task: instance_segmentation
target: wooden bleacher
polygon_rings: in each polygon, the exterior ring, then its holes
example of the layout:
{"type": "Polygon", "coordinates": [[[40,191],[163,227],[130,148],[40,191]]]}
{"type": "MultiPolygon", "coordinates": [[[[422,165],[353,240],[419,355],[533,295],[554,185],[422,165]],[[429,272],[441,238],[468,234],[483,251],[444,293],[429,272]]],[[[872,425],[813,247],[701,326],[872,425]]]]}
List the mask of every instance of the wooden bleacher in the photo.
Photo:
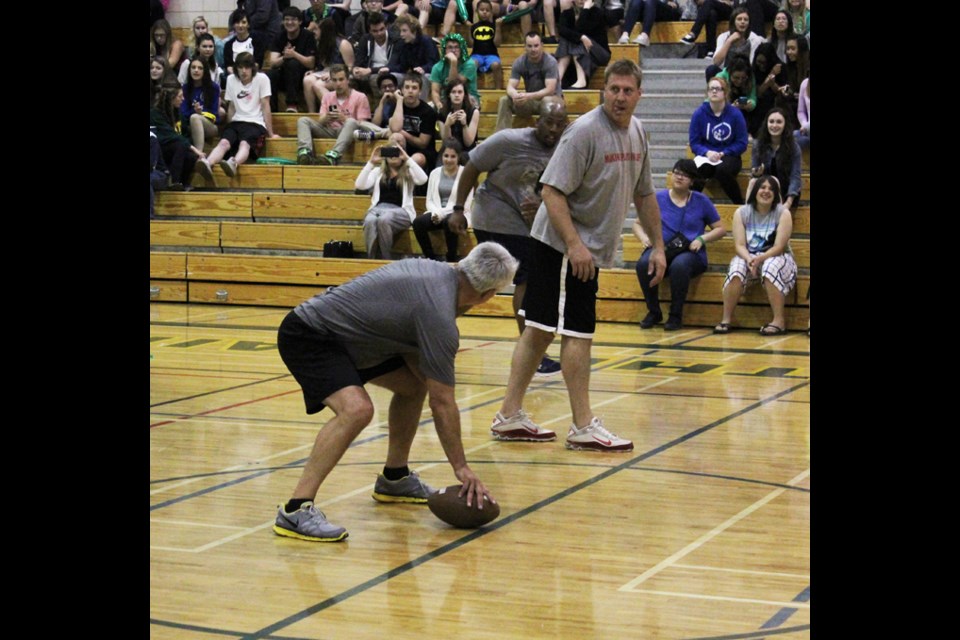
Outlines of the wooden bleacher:
{"type": "MultiPolygon", "coordinates": [[[[156,193],[156,219],[150,225],[151,263],[150,270],[151,300],[159,301],[292,307],[330,285],[337,285],[387,262],[379,260],[322,258],[322,246],[328,240],[352,240],[358,252],[363,252],[362,219],[370,203],[369,195],[354,195],[354,179],[377,142],[357,142],[341,166],[243,165],[233,180],[214,167],[217,191],[163,192],[156,193]]],[[[636,323],[646,313],[633,265],[641,253],[640,243],[629,232],[622,235],[624,268],[600,270],[597,315],[600,320],[636,323]]],[[[722,288],[726,266],[734,251],[730,235],[709,246],[710,270],[692,282],[685,308],[686,326],[713,326],[720,318],[722,288]]],[[[794,215],[794,236],[790,244],[802,273],[787,300],[787,329],[806,329],[810,308],[805,298],[809,286],[810,250],[810,206],[802,203],[794,215]]],[[[295,159],[296,119],[307,114],[274,114],[275,128],[284,138],[269,141],[265,155],[295,159]]],[[[737,308],[736,324],[750,329],[769,321],[769,306],[761,287],[754,287],[737,308]]],[[[565,92],[572,118],[599,104],[602,81],[586,90],[565,92]]],[[[502,93],[483,86],[481,139],[492,132],[497,102],[502,93]]],[[[471,315],[512,317],[511,294],[502,294],[471,311],[471,315]]],[[[690,22],[655,24],[652,42],[676,43],[690,28],[690,22]]],[[[417,256],[421,253],[411,230],[398,234],[394,247],[398,253],[417,256]]],[[[505,77],[509,77],[509,65],[522,51],[522,45],[501,46],[505,77]]],[[[615,57],[640,56],[642,50],[636,45],[616,45],[615,57]]],[[[804,156],[804,203],[810,200],[809,155],[804,156]]],[[[723,223],[729,228],[735,205],[717,204],[723,223]]],[[[477,243],[471,231],[459,243],[463,255],[477,243]]],[[[322,153],[333,146],[333,140],[315,139],[315,153],[322,153]]],[[[444,254],[442,233],[432,234],[435,251],[444,254]]],[[[711,183],[705,193],[720,200],[725,196],[711,183]]],[[[660,291],[665,310],[671,296],[666,282],[660,291]]],[[[534,118],[514,118],[514,126],[532,126],[534,118]]],[[[415,198],[415,209],[424,211],[424,198],[415,198]]],[[[745,171],[740,177],[743,188],[749,178],[745,171]]],[[[192,184],[205,186],[198,175],[192,184]]],[[[749,149],[743,164],[749,168],[749,149]]]]}

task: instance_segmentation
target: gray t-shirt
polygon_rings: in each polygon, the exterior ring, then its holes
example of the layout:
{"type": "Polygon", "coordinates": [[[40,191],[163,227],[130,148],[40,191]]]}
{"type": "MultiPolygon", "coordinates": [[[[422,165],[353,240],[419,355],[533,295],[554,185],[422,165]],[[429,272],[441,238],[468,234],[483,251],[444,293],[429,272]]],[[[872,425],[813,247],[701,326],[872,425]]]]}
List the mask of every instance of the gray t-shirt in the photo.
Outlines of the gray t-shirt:
{"type": "MultiPolygon", "coordinates": [[[[617,128],[604,112],[602,105],[579,117],[567,127],[556,146],[556,150],[541,179],[542,184],[548,184],[566,194],[572,220],[582,241],[592,255],[597,266],[607,268],[612,267],[624,219],[635,196],[654,194],[647,141],[640,121],[635,115],[627,129],[617,128]]],[[[541,204],[531,229],[531,236],[566,254],[566,245],[550,222],[545,205],[541,204]]]]}
{"type": "Polygon", "coordinates": [[[535,127],[501,130],[470,151],[469,159],[480,172],[487,172],[487,177],[476,190],[472,206],[471,227],[485,231],[513,235],[528,236],[530,231],[520,212],[520,204],[527,198],[540,198],[536,190],[540,178],[555,149],[546,147],[535,138],[535,127]]]}
{"type": "Polygon", "coordinates": [[[402,260],[380,267],[299,305],[294,310],[303,321],[323,335],[336,337],[346,350],[357,369],[369,368],[396,356],[419,355],[419,370],[429,378],[451,386],[455,384],[454,361],[459,345],[459,331],[456,324],[458,279],[457,271],[449,265],[429,260],[402,260]]]}
{"type": "Polygon", "coordinates": [[[528,93],[539,91],[545,88],[545,80],[550,78],[557,80],[555,95],[562,96],[558,67],[558,63],[555,57],[549,53],[544,52],[543,56],[540,62],[536,64],[529,62],[525,53],[520,55],[513,63],[511,67],[511,79],[523,79],[522,90],[528,93]]]}

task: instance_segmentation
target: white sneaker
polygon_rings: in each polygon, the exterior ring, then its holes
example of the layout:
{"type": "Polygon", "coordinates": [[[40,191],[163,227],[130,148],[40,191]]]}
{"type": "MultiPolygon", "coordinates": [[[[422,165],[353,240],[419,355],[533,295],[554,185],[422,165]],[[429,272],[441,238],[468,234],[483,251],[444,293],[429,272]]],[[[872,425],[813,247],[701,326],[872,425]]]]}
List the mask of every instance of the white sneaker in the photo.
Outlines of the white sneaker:
{"type": "Polygon", "coordinates": [[[495,439],[505,441],[552,441],[556,439],[556,433],[540,427],[532,421],[530,417],[521,409],[517,414],[509,418],[505,418],[499,411],[491,425],[491,434],[495,439]]]}
{"type": "Polygon", "coordinates": [[[625,45],[625,44],[629,44],[629,33],[627,32],[623,32],[618,41],[618,44],[625,45]]]}
{"type": "Polygon", "coordinates": [[[233,157],[228,160],[223,160],[218,164],[227,176],[232,178],[237,175],[237,166],[236,161],[233,157]]]}
{"type": "Polygon", "coordinates": [[[633,450],[633,442],[623,439],[605,429],[600,418],[594,417],[589,425],[581,429],[571,426],[568,432],[565,445],[568,450],[628,452],[633,450]]]}
{"type": "Polygon", "coordinates": [[[647,47],[650,43],[650,39],[648,33],[642,33],[636,38],[635,38],[633,42],[643,47],[647,47]]]}
{"type": "Polygon", "coordinates": [[[204,158],[198,160],[195,166],[195,170],[200,173],[207,183],[215,183],[215,181],[211,166],[208,160],[204,158]]]}

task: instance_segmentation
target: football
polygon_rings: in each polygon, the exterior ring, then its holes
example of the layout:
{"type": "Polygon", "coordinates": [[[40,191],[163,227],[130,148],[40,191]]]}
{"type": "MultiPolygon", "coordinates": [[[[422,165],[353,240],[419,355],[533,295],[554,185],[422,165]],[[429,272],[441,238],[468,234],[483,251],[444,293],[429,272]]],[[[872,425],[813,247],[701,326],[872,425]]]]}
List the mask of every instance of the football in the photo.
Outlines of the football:
{"type": "Polygon", "coordinates": [[[444,522],[458,528],[473,529],[491,522],[500,515],[500,504],[492,503],[485,497],[483,510],[478,509],[476,504],[468,508],[465,497],[458,497],[462,485],[452,485],[441,489],[428,497],[427,504],[431,512],[438,518],[444,522]]]}

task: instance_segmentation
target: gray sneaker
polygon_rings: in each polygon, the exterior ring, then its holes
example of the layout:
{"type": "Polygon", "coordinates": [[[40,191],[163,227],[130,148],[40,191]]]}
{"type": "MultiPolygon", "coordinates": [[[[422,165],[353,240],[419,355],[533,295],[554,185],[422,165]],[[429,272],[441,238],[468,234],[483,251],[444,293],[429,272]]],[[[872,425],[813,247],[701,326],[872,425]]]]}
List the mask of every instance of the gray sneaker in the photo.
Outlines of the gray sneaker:
{"type": "Polygon", "coordinates": [[[194,167],[200,175],[204,178],[207,183],[215,183],[215,181],[211,166],[208,160],[204,159],[199,159],[194,167]]]}
{"type": "Polygon", "coordinates": [[[228,176],[232,178],[237,175],[237,166],[235,158],[231,158],[227,160],[222,160],[219,164],[224,173],[228,176]]]}
{"type": "Polygon", "coordinates": [[[425,504],[429,495],[438,491],[423,482],[415,471],[411,471],[409,475],[395,481],[388,480],[382,474],[378,474],[372,497],[379,502],[388,503],[408,503],[425,504]]]}
{"type": "Polygon", "coordinates": [[[292,513],[285,512],[283,504],[279,505],[278,512],[273,529],[275,533],[282,536],[317,542],[333,542],[340,541],[348,537],[348,533],[344,528],[333,524],[328,521],[322,511],[316,508],[312,502],[306,502],[296,511],[292,513]]]}

